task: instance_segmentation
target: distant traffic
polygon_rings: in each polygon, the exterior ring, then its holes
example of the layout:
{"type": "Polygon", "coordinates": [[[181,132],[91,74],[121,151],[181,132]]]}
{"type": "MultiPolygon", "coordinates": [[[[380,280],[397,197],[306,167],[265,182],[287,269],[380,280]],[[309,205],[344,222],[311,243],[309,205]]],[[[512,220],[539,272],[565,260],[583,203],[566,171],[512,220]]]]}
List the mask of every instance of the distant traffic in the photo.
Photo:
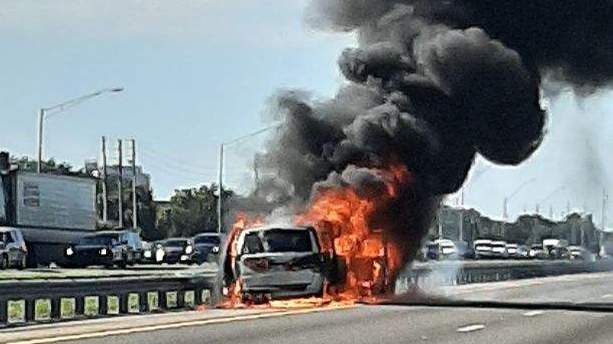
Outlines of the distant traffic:
{"type": "Polygon", "coordinates": [[[606,250],[598,253],[592,252],[581,246],[570,246],[567,240],[549,238],[551,239],[545,239],[540,243],[529,245],[508,242],[500,240],[488,239],[477,239],[473,241],[472,245],[463,241],[455,241],[448,239],[440,239],[426,242],[422,247],[417,258],[422,261],[431,260],[448,260],[471,259],[479,260],[488,259],[556,259],[581,260],[594,261],[599,258],[608,259],[613,253],[606,250]]]}

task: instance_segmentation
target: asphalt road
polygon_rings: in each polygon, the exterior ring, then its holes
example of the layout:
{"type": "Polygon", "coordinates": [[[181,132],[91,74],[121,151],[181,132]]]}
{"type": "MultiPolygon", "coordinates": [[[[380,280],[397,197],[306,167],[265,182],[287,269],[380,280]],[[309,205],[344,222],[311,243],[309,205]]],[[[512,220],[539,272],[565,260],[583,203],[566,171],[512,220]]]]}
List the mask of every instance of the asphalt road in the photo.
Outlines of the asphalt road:
{"type": "MultiPolygon", "coordinates": [[[[555,344],[570,343],[611,343],[613,336],[613,313],[545,309],[471,308],[409,306],[361,305],[344,309],[304,311],[299,314],[288,313],[241,316],[239,312],[231,318],[220,321],[207,320],[167,329],[163,326],[126,332],[122,334],[103,333],[95,338],[66,341],[72,343],[102,344],[111,342],[116,343],[150,344],[157,343],[230,343],[234,344],[285,343],[490,343],[502,344],[549,343],[555,344]]],[[[613,273],[598,273],[562,276],[454,287],[436,290],[452,299],[518,302],[555,302],[559,301],[613,303],[613,273]]],[[[135,318],[135,327],[139,318],[135,318]]]]}

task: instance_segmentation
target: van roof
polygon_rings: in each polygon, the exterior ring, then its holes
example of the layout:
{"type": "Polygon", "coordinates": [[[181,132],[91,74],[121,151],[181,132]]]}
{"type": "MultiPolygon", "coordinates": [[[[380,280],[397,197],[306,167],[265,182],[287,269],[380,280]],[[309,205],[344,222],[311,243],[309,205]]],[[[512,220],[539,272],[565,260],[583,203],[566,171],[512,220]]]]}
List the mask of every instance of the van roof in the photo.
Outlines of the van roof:
{"type": "Polygon", "coordinates": [[[257,231],[278,230],[306,230],[314,228],[310,226],[300,226],[288,224],[272,224],[270,225],[266,225],[251,227],[246,228],[245,231],[257,231]]]}

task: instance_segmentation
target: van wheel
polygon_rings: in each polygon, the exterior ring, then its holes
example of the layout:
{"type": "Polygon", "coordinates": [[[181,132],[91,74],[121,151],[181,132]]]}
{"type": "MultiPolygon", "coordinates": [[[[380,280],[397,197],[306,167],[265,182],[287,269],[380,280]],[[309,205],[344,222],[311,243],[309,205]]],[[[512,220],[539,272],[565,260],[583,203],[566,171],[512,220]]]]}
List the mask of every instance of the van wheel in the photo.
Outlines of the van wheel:
{"type": "Polygon", "coordinates": [[[4,270],[8,268],[8,256],[5,254],[3,254],[0,260],[0,270],[4,270]]]}

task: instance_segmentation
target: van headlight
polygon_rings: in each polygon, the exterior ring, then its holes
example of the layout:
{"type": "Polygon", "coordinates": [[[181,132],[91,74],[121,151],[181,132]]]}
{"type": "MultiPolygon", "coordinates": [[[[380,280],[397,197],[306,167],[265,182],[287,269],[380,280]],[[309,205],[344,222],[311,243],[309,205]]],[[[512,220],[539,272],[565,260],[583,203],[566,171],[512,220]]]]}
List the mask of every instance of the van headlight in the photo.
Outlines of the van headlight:
{"type": "Polygon", "coordinates": [[[108,252],[106,248],[102,248],[101,250],[100,248],[99,254],[105,256],[103,255],[107,255],[108,252]]]}
{"type": "Polygon", "coordinates": [[[66,250],[66,255],[68,256],[72,256],[74,253],[74,251],[72,247],[68,247],[66,250]]]}
{"type": "Polygon", "coordinates": [[[193,251],[193,247],[191,245],[187,245],[189,246],[186,246],[185,251],[186,254],[191,254],[193,251]]]}
{"type": "Polygon", "coordinates": [[[219,253],[219,248],[218,246],[214,246],[211,251],[213,252],[211,253],[219,253]]]}
{"type": "Polygon", "coordinates": [[[152,254],[151,250],[147,250],[145,251],[144,252],[144,257],[147,258],[151,258],[152,254]]]}

